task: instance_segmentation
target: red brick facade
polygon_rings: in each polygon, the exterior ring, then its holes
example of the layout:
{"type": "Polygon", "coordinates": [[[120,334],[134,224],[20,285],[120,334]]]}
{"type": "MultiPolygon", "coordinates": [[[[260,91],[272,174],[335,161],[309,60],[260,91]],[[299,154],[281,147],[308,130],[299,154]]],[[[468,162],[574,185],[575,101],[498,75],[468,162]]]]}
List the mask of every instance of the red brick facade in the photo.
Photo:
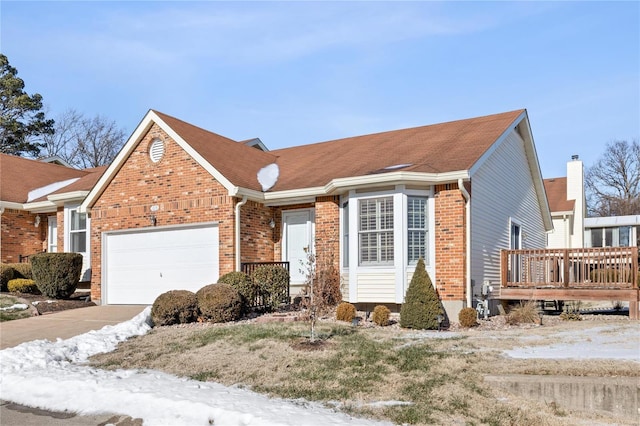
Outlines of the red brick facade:
{"type": "MultiPolygon", "coordinates": [[[[101,299],[102,232],[151,227],[153,215],[156,226],[217,222],[219,232],[219,275],[235,270],[235,207],[240,199],[229,196],[227,190],[157,125],[153,125],[132,152],[91,209],[91,237],[92,299],[101,299]],[[166,143],[164,157],[157,163],[152,162],[149,156],[150,143],[158,137],[166,143]]],[[[282,211],[304,208],[315,208],[315,247],[319,262],[332,262],[339,270],[339,196],[317,197],[316,203],[271,207],[250,200],[241,207],[241,262],[279,261],[282,257],[282,211]],[[269,225],[273,219],[274,229],[269,225]]],[[[435,223],[437,286],[442,300],[461,301],[465,299],[465,201],[456,185],[435,187],[435,223]]],[[[58,211],[59,245],[62,248],[63,228],[63,211],[58,211]]]]}
{"type": "Polygon", "coordinates": [[[234,247],[234,206],[237,200],[229,196],[225,188],[218,182],[158,126],[154,125],[132,152],[91,209],[91,253],[92,275],[92,299],[101,300],[101,263],[102,233],[108,231],[152,227],[151,216],[155,217],[157,226],[214,222],[218,222],[220,260],[219,271],[221,275],[234,270],[235,266],[234,247]],[[159,163],[153,163],[148,155],[150,145],[155,138],[161,138],[165,143],[165,152],[159,163]],[[151,211],[151,206],[157,206],[157,211],[151,211]]]}
{"type": "Polygon", "coordinates": [[[456,183],[451,185],[437,185],[435,192],[435,231],[436,287],[442,300],[461,301],[465,300],[466,282],[466,253],[465,200],[456,183]]]}
{"type": "Polygon", "coordinates": [[[319,264],[333,263],[334,268],[338,271],[340,268],[339,262],[340,258],[339,253],[340,244],[339,243],[340,239],[339,234],[340,230],[339,223],[340,214],[339,207],[339,196],[330,196],[328,197],[317,197],[315,205],[315,249],[317,256],[317,260],[319,264]]]}
{"type": "Polygon", "coordinates": [[[46,247],[47,219],[47,214],[40,214],[40,224],[36,228],[35,223],[37,214],[30,213],[22,210],[9,209],[5,209],[0,216],[0,262],[7,263],[18,263],[20,255],[26,256],[43,251],[46,247]]]}

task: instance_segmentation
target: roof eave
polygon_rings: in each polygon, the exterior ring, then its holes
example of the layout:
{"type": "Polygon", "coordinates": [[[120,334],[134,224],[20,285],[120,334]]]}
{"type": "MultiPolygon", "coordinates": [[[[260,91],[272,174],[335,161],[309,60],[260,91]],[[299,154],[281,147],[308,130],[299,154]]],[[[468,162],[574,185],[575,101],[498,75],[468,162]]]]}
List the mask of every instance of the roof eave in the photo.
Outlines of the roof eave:
{"type": "Polygon", "coordinates": [[[232,197],[238,188],[233,184],[207,161],[192,147],[152,110],[149,110],[109,167],[106,170],[80,206],[80,211],[86,212],[90,210],[123,165],[131,153],[153,125],[154,124],[158,125],[164,131],[201,166],[211,174],[218,182],[222,184],[232,197]]]}

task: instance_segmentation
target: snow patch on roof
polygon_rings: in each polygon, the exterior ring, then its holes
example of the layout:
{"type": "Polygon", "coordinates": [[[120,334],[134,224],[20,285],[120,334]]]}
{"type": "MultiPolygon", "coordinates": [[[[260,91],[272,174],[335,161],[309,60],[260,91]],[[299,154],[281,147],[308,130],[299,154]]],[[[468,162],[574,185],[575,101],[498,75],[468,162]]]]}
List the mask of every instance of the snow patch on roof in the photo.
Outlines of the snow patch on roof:
{"type": "Polygon", "coordinates": [[[275,185],[278,179],[279,175],[279,167],[275,162],[264,167],[258,171],[257,176],[258,181],[262,188],[263,192],[267,191],[275,185]]]}
{"type": "Polygon", "coordinates": [[[57,182],[29,191],[28,195],[27,202],[30,202],[39,198],[45,196],[73,183],[81,178],[73,178],[66,180],[57,182]]]}

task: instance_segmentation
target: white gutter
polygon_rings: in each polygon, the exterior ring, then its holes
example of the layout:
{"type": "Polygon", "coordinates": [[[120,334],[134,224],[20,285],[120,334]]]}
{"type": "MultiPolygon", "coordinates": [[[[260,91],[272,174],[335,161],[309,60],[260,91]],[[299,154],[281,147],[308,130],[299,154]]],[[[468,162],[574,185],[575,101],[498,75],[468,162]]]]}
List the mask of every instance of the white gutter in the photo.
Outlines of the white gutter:
{"type": "Polygon", "coordinates": [[[472,307],[472,297],[471,274],[471,244],[470,199],[470,195],[464,186],[463,178],[458,179],[458,186],[465,200],[466,230],[466,280],[467,284],[466,301],[466,307],[472,307]]]}
{"type": "Polygon", "coordinates": [[[240,214],[240,209],[247,201],[247,197],[248,196],[244,195],[241,201],[236,204],[235,209],[235,236],[236,258],[236,271],[240,271],[241,267],[241,251],[240,247],[241,245],[240,214]]]}

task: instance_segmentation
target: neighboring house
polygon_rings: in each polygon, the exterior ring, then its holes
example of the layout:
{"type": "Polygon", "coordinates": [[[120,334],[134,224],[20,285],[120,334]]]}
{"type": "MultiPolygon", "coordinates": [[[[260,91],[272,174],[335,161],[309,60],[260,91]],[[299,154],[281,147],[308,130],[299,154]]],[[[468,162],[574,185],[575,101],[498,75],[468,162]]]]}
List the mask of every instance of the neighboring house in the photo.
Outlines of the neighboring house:
{"type": "Polygon", "coordinates": [[[554,224],[554,231],[548,234],[547,248],[583,248],[640,246],[640,215],[601,217],[586,217],[586,206],[584,186],[584,167],[578,156],[574,155],[567,165],[567,177],[545,179],[544,183],[554,224]]]}
{"type": "Polygon", "coordinates": [[[84,255],[83,281],[90,281],[89,221],[84,213],[78,212],[78,207],[98,179],[105,168],[78,170],[51,162],[32,160],[0,153],[0,262],[13,263],[22,261],[28,256],[42,251],[55,252],[78,252],[84,255]]]}
{"type": "Polygon", "coordinates": [[[320,265],[330,263],[341,273],[344,299],[370,310],[377,303],[397,308],[402,303],[418,258],[423,257],[449,317],[453,319],[464,306],[469,306],[484,282],[499,283],[501,248],[544,248],[552,222],[526,110],[269,151],[258,139],[237,142],[153,110],[148,112],[116,158],[83,201],[80,211],[87,212],[91,220],[92,299],[105,304],[151,304],[159,293],[178,288],[193,290],[217,281],[220,275],[239,269],[241,262],[289,261],[291,266],[292,297],[302,288],[307,248],[313,250],[320,265]]]}

